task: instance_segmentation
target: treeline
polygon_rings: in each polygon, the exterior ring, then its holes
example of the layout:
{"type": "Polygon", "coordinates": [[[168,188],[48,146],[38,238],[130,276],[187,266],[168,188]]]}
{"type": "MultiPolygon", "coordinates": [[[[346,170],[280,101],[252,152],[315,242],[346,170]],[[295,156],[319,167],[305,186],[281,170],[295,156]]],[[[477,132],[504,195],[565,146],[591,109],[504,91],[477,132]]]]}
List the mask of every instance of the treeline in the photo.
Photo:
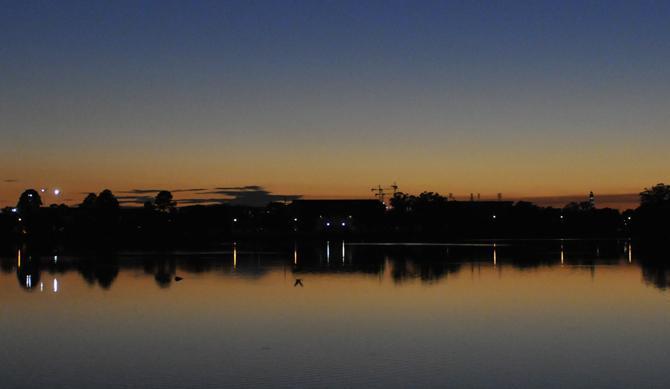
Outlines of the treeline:
{"type": "Polygon", "coordinates": [[[71,243],[80,244],[106,242],[117,245],[155,245],[218,242],[234,239],[253,238],[298,238],[345,237],[349,239],[399,240],[406,239],[419,241],[480,238],[592,238],[631,237],[656,239],[670,237],[668,226],[670,219],[670,185],[659,184],[640,192],[640,207],[623,212],[607,208],[596,208],[592,202],[572,203],[562,208],[543,207],[527,202],[483,201],[453,201],[437,193],[425,192],[416,196],[397,192],[386,207],[377,200],[299,200],[289,204],[271,203],[264,207],[233,206],[224,204],[178,207],[170,192],[162,191],[141,207],[121,207],[118,200],[110,190],[88,195],[79,206],[54,205],[44,206],[39,192],[31,189],[22,193],[15,207],[5,208],[0,215],[0,240],[11,242],[26,240],[49,243],[71,243]]]}
{"type": "Polygon", "coordinates": [[[501,238],[614,237],[626,235],[630,232],[629,227],[618,210],[608,208],[598,209],[592,206],[568,204],[565,208],[541,207],[529,202],[481,201],[450,201],[437,193],[425,192],[417,196],[398,193],[391,200],[391,209],[387,216],[389,223],[399,235],[415,237],[428,236],[434,239],[444,236],[463,238],[501,238]]]}

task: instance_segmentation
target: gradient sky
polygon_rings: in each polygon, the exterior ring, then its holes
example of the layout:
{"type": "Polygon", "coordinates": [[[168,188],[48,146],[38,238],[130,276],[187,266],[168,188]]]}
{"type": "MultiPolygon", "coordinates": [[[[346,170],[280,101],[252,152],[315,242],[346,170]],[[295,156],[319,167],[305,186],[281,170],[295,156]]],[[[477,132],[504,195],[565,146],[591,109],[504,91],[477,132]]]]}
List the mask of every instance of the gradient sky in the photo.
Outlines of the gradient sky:
{"type": "Polygon", "coordinates": [[[507,197],[556,196],[593,192],[610,194],[633,193],[668,178],[667,152],[670,146],[670,1],[531,1],[527,2],[445,1],[131,1],[0,1],[0,205],[14,203],[25,187],[61,187],[67,199],[81,201],[81,192],[151,188],[206,188],[259,185],[273,192],[314,196],[370,196],[370,187],[396,181],[405,192],[432,190],[464,197],[473,192],[492,197],[500,191],[507,197]]]}

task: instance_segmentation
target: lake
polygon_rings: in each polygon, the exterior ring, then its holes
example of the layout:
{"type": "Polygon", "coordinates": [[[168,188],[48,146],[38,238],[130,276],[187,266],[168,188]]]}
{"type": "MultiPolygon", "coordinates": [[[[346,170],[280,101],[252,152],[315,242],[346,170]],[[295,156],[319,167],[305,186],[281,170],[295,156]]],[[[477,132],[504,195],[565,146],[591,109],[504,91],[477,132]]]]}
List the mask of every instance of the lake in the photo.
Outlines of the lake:
{"type": "Polygon", "coordinates": [[[6,251],[0,260],[0,387],[76,388],[367,387],[493,387],[590,388],[667,387],[670,363],[670,257],[660,250],[639,248],[627,241],[555,241],[508,241],[443,244],[360,244],[337,241],[313,243],[259,244],[229,243],[213,251],[82,253],[38,253],[26,248],[6,251]]]}

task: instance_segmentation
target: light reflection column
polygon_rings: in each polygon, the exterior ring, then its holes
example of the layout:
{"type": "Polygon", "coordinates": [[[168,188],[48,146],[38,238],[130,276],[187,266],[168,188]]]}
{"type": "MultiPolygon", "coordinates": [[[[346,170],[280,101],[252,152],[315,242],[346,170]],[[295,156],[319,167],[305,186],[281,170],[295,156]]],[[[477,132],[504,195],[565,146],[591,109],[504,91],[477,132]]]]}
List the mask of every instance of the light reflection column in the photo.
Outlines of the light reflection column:
{"type": "Polygon", "coordinates": [[[233,245],[233,270],[236,270],[237,266],[237,251],[236,242],[234,242],[233,245]]]}

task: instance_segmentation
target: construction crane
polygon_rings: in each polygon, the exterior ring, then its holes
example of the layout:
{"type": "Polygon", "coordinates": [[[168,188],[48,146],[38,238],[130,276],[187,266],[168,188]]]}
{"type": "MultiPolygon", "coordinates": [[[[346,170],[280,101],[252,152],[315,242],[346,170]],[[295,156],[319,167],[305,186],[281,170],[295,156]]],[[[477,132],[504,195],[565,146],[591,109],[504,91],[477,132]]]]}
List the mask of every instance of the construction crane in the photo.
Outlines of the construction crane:
{"type": "Polygon", "coordinates": [[[383,204],[387,193],[387,191],[392,190],[392,194],[394,195],[398,192],[398,188],[399,188],[396,182],[394,182],[391,186],[387,187],[381,187],[383,186],[379,185],[376,187],[371,188],[371,191],[375,193],[374,196],[377,197],[383,204]]]}

